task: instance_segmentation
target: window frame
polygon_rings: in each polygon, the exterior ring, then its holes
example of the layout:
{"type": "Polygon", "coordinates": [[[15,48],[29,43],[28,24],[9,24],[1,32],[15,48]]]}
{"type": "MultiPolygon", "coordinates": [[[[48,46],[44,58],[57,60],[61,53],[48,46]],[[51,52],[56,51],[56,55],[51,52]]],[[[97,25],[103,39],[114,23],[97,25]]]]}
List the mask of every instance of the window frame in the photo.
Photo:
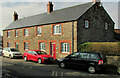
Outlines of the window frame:
{"type": "Polygon", "coordinates": [[[19,36],[19,32],[17,28],[15,31],[15,37],[18,37],[19,36]],[[17,30],[17,34],[16,36],[16,32],[17,30]]]}
{"type": "Polygon", "coordinates": [[[63,34],[63,26],[62,25],[64,24],[53,24],[52,27],[52,35],[59,35],[63,34]]]}
{"type": "Polygon", "coordinates": [[[15,41],[15,48],[19,49],[19,41],[15,41]],[[16,47],[16,43],[18,43],[18,48],[16,47]]]}
{"type": "Polygon", "coordinates": [[[43,27],[40,26],[36,27],[36,36],[42,36],[42,28],[43,27]],[[38,32],[38,28],[40,28],[40,32],[41,31],[39,35],[38,32]]]}
{"type": "Polygon", "coordinates": [[[105,22],[104,25],[105,30],[109,29],[109,23],[107,22],[105,22]],[[107,25],[107,26],[106,27],[106,25],[107,25]]]}
{"type": "MultiPolygon", "coordinates": [[[[64,40],[64,41],[60,41],[60,53],[62,53],[62,54],[70,54],[71,53],[71,42],[70,41],[64,40]],[[65,50],[64,51],[62,51],[62,43],[66,44],[66,47],[68,49],[68,43],[69,43],[69,50],[66,50],[66,53],[65,50]],[[68,51],[70,51],[68,52],[68,51]],[[67,43],[67,44],[66,43],[67,43]]],[[[65,45],[64,45],[65,46],[65,45]]]]}
{"type": "Polygon", "coordinates": [[[44,42],[39,42],[39,50],[42,51],[46,51],[46,43],[44,42]],[[41,45],[42,45],[42,46],[41,47],[41,45]]]}
{"type": "Polygon", "coordinates": [[[7,31],[7,37],[10,38],[10,31],[7,31]]]}
{"type": "Polygon", "coordinates": [[[90,28],[90,23],[88,19],[85,19],[84,22],[84,26],[86,29],[90,28]],[[87,24],[86,25],[86,23],[87,23],[87,24]]]}
{"type": "Polygon", "coordinates": [[[29,41],[25,41],[23,42],[24,48],[24,50],[29,50],[30,49],[30,45],[29,41]],[[26,49],[25,43],[28,43],[28,47],[26,49]]]}
{"type": "Polygon", "coordinates": [[[30,29],[29,28],[24,28],[23,31],[23,33],[24,37],[28,37],[30,34],[30,29]],[[26,35],[24,34],[26,34],[25,30],[27,29],[28,30],[28,34],[26,35]]]}
{"type": "Polygon", "coordinates": [[[7,47],[11,47],[10,46],[11,42],[9,41],[7,41],[7,47]],[[9,42],[9,46],[8,45],[9,42]]]}

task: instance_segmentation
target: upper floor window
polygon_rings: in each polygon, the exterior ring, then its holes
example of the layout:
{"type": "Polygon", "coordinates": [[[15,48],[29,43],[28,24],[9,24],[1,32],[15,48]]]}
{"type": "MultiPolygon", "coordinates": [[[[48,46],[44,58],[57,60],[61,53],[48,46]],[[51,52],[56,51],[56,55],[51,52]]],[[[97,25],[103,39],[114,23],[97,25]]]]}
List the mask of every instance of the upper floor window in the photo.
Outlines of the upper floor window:
{"type": "Polygon", "coordinates": [[[37,27],[37,36],[41,36],[41,27],[37,27]]]}
{"type": "Polygon", "coordinates": [[[15,37],[18,37],[18,30],[15,30],[15,37]]]}
{"type": "Polygon", "coordinates": [[[53,28],[53,34],[61,34],[61,24],[57,25],[54,25],[53,28]]]}
{"type": "Polygon", "coordinates": [[[68,43],[63,42],[62,44],[61,42],[61,53],[69,53],[70,51],[70,44],[68,43]]]}
{"type": "Polygon", "coordinates": [[[18,42],[15,42],[15,48],[19,49],[18,48],[18,42]]]}
{"type": "Polygon", "coordinates": [[[24,42],[24,50],[29,50],[29,42],[24,42]]]}
{"type": "Polygon", "coordinates": [[[44,51],[46,51],[46,43],[44,42],[40,42],[39,45],[39,50],[44,51]]]}
{"type": "Polygon", "coordinates": [[[7,47],[10,47],[10,42],[7,42],[7,47]]]}
{"type": "Polygon", "coordinates": [[[89,28],[89,21],[87,20],[84,21],[85,25],[85,28],[89,28]]]}
{"type": "Polygon", "coordinates": [[[10,37],[10,31],[7,31],[7,37],[10,37]]]}
{"type": "Polygon", "coordinates": [[[109,23],[105,22],[105,29],[108,29],[108,24],[109,23]]]}
{"type": "Polygon", "coordinates": [[[29,29],[24,29],[24,36],[29,36],[29,29]]]}

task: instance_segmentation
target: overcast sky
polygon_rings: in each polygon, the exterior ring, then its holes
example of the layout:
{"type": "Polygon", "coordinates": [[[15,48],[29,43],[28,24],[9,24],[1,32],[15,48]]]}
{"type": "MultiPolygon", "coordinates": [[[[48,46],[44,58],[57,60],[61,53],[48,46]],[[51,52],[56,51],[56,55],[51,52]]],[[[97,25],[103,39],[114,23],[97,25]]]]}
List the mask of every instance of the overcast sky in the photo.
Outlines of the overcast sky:
{"type": "MultiPolygon", "coordinates": [[[[54,10],[68,7],[80,4],[87,2],[91,2],[93,0],[11,0],[13,1],[9,0],[1,0],[0,3],[0,32],[2,35],[2,30],[12,22],[13,22],[13,13],[15,10],[18,14],[19,18],[21,18],[34,15],[46,12],[47,10],[47,6],[46,6],[48,2],[48,1],[52,1],[54,6],[54,10]]],[[[111,17],[115,23],[115,29],[116,29],[120,28],[119,26],[118,28],[118,4],[119,0],[101,0],[105,9],[106,9],[108,13],[111,17]]]]}

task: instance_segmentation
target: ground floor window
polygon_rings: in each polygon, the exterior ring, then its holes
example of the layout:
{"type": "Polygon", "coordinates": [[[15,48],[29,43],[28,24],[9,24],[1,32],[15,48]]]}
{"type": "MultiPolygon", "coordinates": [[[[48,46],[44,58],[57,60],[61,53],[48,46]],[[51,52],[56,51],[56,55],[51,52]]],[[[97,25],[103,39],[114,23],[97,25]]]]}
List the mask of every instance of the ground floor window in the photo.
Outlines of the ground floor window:
{"type": "Polygon", "coordinates": [[[18,48],[18,42],[15,42],[15,48],[19,49],[18,48]]]}
{"type": "Polygon", "coordinates": [[[7,42],[7,47],[10,47],[10,42],[7,42]]]}
{"type": "Polygon", "coordinates": [[[70,51],[70,44],[65,42],[64,42],[62,43],[61,44],[61,53],[69,53],[70,51]]]}
{"type": "Polygon", "coordinates": [[[44,51],[46,51],[46,43],[44,42],[40,42],[39,45],[39,50],[44,51]]]}
{"type": "Polygon", "coordinates": [[[29,50],[29,42],[24,42],[24,50],[29,50]]]}

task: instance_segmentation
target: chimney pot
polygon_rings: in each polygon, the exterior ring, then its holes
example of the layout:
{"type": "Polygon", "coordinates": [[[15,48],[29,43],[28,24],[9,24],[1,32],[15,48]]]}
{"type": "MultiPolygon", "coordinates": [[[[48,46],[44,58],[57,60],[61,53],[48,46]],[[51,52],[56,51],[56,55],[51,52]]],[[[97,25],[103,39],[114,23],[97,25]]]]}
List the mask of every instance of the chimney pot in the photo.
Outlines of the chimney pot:
{"type": "Polygon", "coordinates": [[[51,1],[49,1],[47,5],[47,13],[51,13],[53,10],[53,5],[51,1]]]}
{"type": "Polygon", "coordinates": [[[14,13],[13,18],[15,22],[18,18],[18,16],[17,12],[14,11],[14,13]]]}

